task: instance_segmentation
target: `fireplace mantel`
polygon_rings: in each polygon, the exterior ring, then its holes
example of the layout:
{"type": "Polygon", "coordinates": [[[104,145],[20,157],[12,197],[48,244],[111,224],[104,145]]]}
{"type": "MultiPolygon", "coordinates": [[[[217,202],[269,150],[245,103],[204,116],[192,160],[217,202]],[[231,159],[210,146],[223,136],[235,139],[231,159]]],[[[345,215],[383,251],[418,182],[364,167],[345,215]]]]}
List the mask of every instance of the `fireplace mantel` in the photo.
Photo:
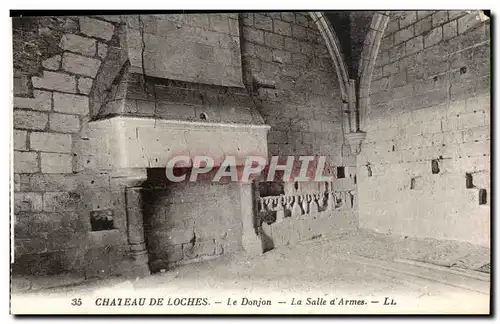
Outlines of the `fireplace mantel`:
{"type": "Polygon", "coordinates": [[[250,155],[267,157],[267,133],[271,126],[266,125],[170,120],[150,118],[123,116],[117,116],[89,122],[89,146],[90,152],[97,160],[93,162],[93,167],[104,170],[110,170],[136,168],[156,168],[165,167],[168,161],[175,156],[184,155],[192,156],[199,155],[206,155],[213,158],[217,167],[223,161],[226,156],[236,156],[238,162],[250,155]]]}

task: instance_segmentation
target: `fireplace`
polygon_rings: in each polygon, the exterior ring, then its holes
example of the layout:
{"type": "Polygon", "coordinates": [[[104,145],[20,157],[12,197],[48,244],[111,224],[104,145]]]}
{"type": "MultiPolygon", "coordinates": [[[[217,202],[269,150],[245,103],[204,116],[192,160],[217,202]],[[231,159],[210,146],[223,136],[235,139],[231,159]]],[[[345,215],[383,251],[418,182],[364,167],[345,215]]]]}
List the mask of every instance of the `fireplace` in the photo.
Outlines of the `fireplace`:
{"type": "Polygon", "coordinates": [[[170,268],[171,265],[200,261],[243,249],[249,252],[262,253],[261,242],[255,230],[255,186],[251,183],[218,183],[207,180],[194,182],[173,183],[164,179],[168,161],[178,156],[187,156],[192,158],[181,166],[190,170],[195,155],[211,156],[217,168],[227,156],[235,156],[233,167],[241,166],[248,155],[267,158],[267,133],[270,127],[264,124],[263,120],[245,88],[205,85],[145,76],[134,73],[125,73],[117,84],[118,90],[111,90],[100,108],[95,110],[94,120],[89,122],[88,139],[88,156],[94,169],[110,171],[114,184],[122,188],[126,197],[127,231],[131,257],[139,275],[170,268]]]}

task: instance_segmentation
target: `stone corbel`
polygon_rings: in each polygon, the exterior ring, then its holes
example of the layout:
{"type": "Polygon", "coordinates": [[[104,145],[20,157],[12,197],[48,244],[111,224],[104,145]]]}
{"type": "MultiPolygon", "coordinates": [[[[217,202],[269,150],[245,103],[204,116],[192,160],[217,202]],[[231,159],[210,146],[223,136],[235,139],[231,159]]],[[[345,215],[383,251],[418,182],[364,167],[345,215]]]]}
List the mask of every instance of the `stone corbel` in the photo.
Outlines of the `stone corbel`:
{"type": "Polygon", "coordinates": [[[348,86],[349,94],[349,98],[348,102],[349,106],[349,115],[350,119],[348,131],[347,131],[345,136],[348,143],[350,147],[351,153],[355,155],[359,154],[361,150],[361,145],[363,141],[366,137],[366,133],[360,130],[359,119],[359,115],[356,92],[356,85],[355,80],[350,79],[349,88],[348,86]]]}
{"type": "Polygon", "coordinates": [[[356,155],[360,153],[361,151],[361,145],[364,140],[366,137],[366,133],[361,131],[356,131],[358,132],[351,132],[346,134],[346,140],[348,143],[350,147],[351,151],[352,154],[356,155]]]}

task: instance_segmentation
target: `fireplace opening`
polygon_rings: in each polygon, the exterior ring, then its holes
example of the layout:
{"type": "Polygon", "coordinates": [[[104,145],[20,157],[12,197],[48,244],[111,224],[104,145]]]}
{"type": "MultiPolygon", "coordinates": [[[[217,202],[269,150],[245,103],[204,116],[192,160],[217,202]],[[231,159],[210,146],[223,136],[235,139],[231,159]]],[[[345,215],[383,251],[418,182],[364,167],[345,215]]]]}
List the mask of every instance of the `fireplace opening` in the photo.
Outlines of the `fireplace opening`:
{"type": "MultiPolygon", "coordinates": [[[[166,177],[165,168],[152,168],[147,171],[148,179],[144,184],[142,193],[145,238],[149,257],[149,265],[152,272],[156,272],[169,269],[173,266],[217,258],[224,254],[235,252],[241,247],[241,230],[239,184],[234,182],[215,182],[208,178],[199,177],[197,181],[170,182],[166,177]]],[[[186,180],[190,177],[191,169],[185,168],[177,171],[175,167],[174,173],[186,174],[186,180]]]]}

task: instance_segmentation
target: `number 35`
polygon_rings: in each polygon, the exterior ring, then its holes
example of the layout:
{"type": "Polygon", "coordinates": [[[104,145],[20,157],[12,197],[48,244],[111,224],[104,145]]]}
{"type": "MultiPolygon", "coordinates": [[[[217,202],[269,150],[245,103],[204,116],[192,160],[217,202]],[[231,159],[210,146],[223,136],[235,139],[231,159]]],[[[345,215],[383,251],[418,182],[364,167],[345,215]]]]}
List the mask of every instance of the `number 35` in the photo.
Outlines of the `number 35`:
{"type": "Polygon", "coordinates": [[[71,305],[74,306],[81,306],[82,304],[81,298],[74,298],[73,300],[72,298],[71,305]]]}

